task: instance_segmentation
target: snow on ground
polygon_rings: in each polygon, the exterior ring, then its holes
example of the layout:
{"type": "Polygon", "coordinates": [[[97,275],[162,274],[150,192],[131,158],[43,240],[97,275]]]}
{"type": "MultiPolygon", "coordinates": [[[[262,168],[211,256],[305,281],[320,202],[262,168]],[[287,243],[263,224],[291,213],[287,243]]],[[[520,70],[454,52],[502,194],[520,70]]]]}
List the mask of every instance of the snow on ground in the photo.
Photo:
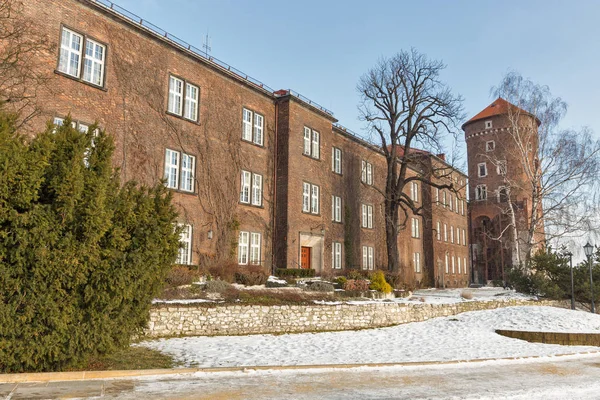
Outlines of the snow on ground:
{"type": "Polygon", "coordinates": [[[441,304],[456,303],[468,301],[492,301],[516,299],[524,300],[535,299],[534,297],[525,295],[512,290],[506,290],[496,287],[484,287],[480,288],[432,289],[424,289],[416,290],[412,295],[405,299],[397,299],[398,302],[421,302],[437,304],[441,304]],[[464,293],[470,293],[473,299],[467,299],[460,296],[464,293]]]}
{"type": "Polygon", "coordinates": [[[501,336],[495,333],[495,329],[516,329],[579,332],[600,332],[600,315],[549,307],[528,306],[524,307],[513,307],[465,313],[449,317],[438,318],[423,322],[405,324],[387,328],[365,330],[298,334],[174,338],[142,342],[141,345],[171,354],[186,366],[209,367],[236,366],[334,364],[386,363],[464,360],[513,357],[542,356],[579,352],[598,351],[598,347],[565,346],[526,342],[501,336]]]}

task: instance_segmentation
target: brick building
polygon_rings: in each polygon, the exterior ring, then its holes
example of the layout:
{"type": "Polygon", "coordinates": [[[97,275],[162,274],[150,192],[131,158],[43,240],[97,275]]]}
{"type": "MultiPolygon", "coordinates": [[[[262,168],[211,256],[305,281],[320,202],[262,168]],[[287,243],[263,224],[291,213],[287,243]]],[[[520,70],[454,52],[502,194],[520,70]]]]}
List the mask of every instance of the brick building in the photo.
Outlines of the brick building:
{"type": "MultiPolygon", "coordinates": [[[[467,145],[470,203],[469,209],[471,226],[473,281],[504,280],[507,267],[516,264],[516,242],[525,243],[525,237],[529,226],[528,215],[531,215],[532,195],[525,165],[534,168],[538,145],[538,127],[540,122],[531,114],[511,104],[502,98],[499,98],[463,125],[467,145]],[[510,133],[518,128],[518,139],[510,133]]],[[[521,260],[526,259],[524,246],[519,249],[521,260]]]]}
{"type": "MultiPolygon", "coordinates": [[[[240,265],[259,264],[266,267],[313,268],[319,272],[334,272],[354,268],[370,270],[386,266],[385,227],[382,209],[385,163],[381,150],[340,126],[330,111],[288,89],[276,91],[202,52],[106,0],[44,0],[44,7],[36,0],[23,0],[22,16],[30,20],[50,43],[48,50],[39,54],[37,69],[48,78],[48,85],[37,89],[36,100],[42,112],[27,125],[32,133],[41,130],[49,120],[58,125],[70,114],[77,129],[85,130],[95,121],[115,137],[115,166],[119,167],[123,178],[151,185],[164,178],[172,191],[184,230],[179,264],[209,264],[224,257],[236,258],[240,265]]],[[[423,152],[426,168],[414,167],[411,174],[429,174],[433,166],[451,171],[446,178],[462,188],[458,194],[438,190],[416,183],[408,189],[412,198],[424,203],[424,216],[411,216],[398,241],[406,279],[439,286],[465,286],[470,280],[467,240],[466,176],[446,163],[443,157],[423,152]]]]}

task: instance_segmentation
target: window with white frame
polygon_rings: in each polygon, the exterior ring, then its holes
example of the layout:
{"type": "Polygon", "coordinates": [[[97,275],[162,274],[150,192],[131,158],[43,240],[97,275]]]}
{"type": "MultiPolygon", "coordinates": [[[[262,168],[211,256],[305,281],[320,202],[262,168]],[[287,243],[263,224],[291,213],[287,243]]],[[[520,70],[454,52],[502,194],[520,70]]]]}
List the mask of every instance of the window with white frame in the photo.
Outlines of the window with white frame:
{"type": "Polygon", "coordinates": [[[451,212],[453,208],[453,197],[452,193],[449,193],[448,199],[449,203],[449,208],[451,212]]]}
{"type": "Polygon", "coordinates": [[[263,176],[259,174],[253,173],[249,171],[242,170],[241,173],[240,200],[240,202],[246,204],[250,204],[254,206],[262,206],[262,200],[263,176]]]}
{"type": "Polygon", "coordinates": [[[500,186],[498,189],[497,194],[498,198],[498,202],[507,202],[509,197],[508,196],[508,188],[504,186],[500,186]]]}
{"type": "Polygon", "coordinates": [[[493,141],[487,141],[486,144],[486,152],[490,152],[494,150],[495,148],[495,142],[493,141]]]}
{"type": "Polygon", "coordinates": [[[255,112],[249,109],[243,108],[242,119],[242,140],[248,141],[261,146],[263,145],[264,119],[262,115],[255,112]]]}
{"type": "Polygon", "coordinates": [[[441,224],[438,220],[437,224],[437,228],[436,232],[437,240],[440,241],[441,241],[441,224]]]}
{"type": "Polygon", "coordinates": [[[501,161],[497,161],[497,174],[501,176],[506,176],[507,170],[507,164],[506,160],[499,160],[501,161]]]}
{"type": "Polygon", "coordinates": [[[466,231],[464,228],[462,231],[462,242],[463,246],[466,246],[466,231]]]}
{"type": "Polygon", "coordinates": [[[436,204],[439,204],[439,188],[436,187],[435,190],[435,200],[436,204]]]}
{"type": "Polygon", "coordinates": [[[166,181],[166,187],[173,189],[177,189],[188,192],[194,192],[195,174],[195,156],[190,155],[185,153],[169,149],[166,149],[165,156],[165,167],[164,174],[166,181]]]}
{"type": "Polygon", "coordinates": [[[318,159],[320,158],[320,135],[318,131],[312,129],[305,126],[304,129],[304,137],[303,154],[307,155],[313,158],[318,159]]]}
{"type": "Polygon", "coordinates": [[[414,218],[414,216],[411,220],[411,236],[414,238],[418,238],[420,237],[419,220],[418,218],[414,218]]]}
{"type": "Polygon", "coordinates": [[[460,210],[459,209],[459,203],[460,201],[458,195],[456,195],[455,198],[455,212],[458,214],[460,210]]]}
{"type": "Polygon", "coordinates": [[[332,170],[333,172],[338,174],[342,174],[342,150],[338,148],[334,147],[332,149],[332,170]]]}
{"type": "Polygon", "coordinates": [[[319,186],[303,182],[303,212],[308,213],[315,214],[319,214],[319,205],[320,201],[319,194],[319,186]]]}
{"type": "Polygon", "coordinates": [[[463,215],[465,215],[464,210],[464,204],[465,204],[464,200],[461,200],[461,215],[465,216],[463,215]]]}
{"type": "Polygon", "coordinates": [[[458,270],[458,274],[461,274],[461,258],[459,257],[457,257],[458,270]]]}
{"type": "Polygon", "coordinates": [[[251,264],[256,265],[261,265],[261,234],[256,232],[240,231],[238,243],[238,264],[243,265],[251,264]]]}
{"type": "Polygon", "coordinates": [[[341,201],[341,197],[333,195],[332,196],[332,221],[337,222],[342,222],[341,201]]]}
{"type": "Polygon", "coordinates": [[[335,269],[341,269],[342,267],[342,243],[338,242],[333,242],[332,245],[332,268],[335,269]]]}
{"type": "Polygon", "coordinates": [[[362,160],[361,175],[361,180],[362,182],[367,184],[368,185],[372,185],[373,183],[373,168],[372,164],[364,160],[362,160]]]}
{"type": "Polygon", "coordinates": [[[486,177],[487,175],[487,166],[485,162],[483,163],[479,163],[478,166],[478,177],[486,177]]]}
{"type": "Polygon", "coordinates": [[[365,228],[373,228],[373,207],[372,205],[368,205],[362,204],[362,227],[365,228]]]}
{"type": "Polygon", "coordinates": [[[459,246],[460,244],[460,228],[458,227],[456,227],[456,242],[459,246]]]}
{"type": "Polygon", "coordinates": [[[468,269],[466,257],[463,257],[464,274],[467,274],[468,273],[468,269]]]}
{"type": "Polygon", "coordinates": [[[454,243],[454,228],[451,224],[450,226],[450,242],[453,243],[454,243]]]}
{"type": "Polygon", "coordinates": [[[492,127],[492,122],[491,120],[487,120],[486,122],[485,120],[485,129],[491,129],[492,127]]]}
{"type": "Polygon", "coordinates": [[[374,248],[370,246],[362,246],[362,260],[363,258],[362,269],[365,270],[373,270],[374,268],[374,248]]]}
{"type": "Polygon", "coordinates": [[[445,273],[448,274],[449,272],[449,266],[448,253],[445,253],[445,273]]]}
{"type": "Polygon", "coordinates": [[[452,274],[455,274],[456,270],[455,272],[455,258],[454,254],[451,258],[452,266],[452,274]]]}
{"type": "Polygon", "coordinates": [[[61,36],[60,55],[59,53],[58,71],[92,84],[98,86],[104,86],[105,65],[106,46],[81,34],[75,32],[65,27],[62,27],[61,36]]]}
{"type": "Polygon", "coordinates": [[[419,201],[419,196],[418,189],[419,187],[417,182],[411,182],[410,192],[411,198],[415,203],[419,201]]]}
{"type": "Polygon", "coordinates": [[[477,185],[476,188],[476,200],[486,200],[487,198],[487,186],[485,185],[477,185]]]}
{"type": "Polygon", "coordinates": [[[179,116],[191,121],[197,122],[198,118],[199,87],[172,75],[169,75],[169,93],[167,111],[172,114],[179,116]]]}
{"type": "Polygon", "coordinates": [[[250,232],[250,264],[257,265],[261,265],[261,234],[254,232],[250,232]]]}
{"type": "Polygon", "coordinates": [[[444,241],[447,242],[448,242],[447,225],[448,224],[444,223],[444,241]]]}
{"type": "Polygon", "coordinates": [[[414,253],[413,254],[413,262],[415,273],[419,273],[421,272],[420,259],[420,253],[416,252],[414,253]]]}
{"type": "Polygon", "coordinates": [[[446,207],[447,201],[446,195],[446,191],[444,189],[442,192],[442,197],[443,207],[446,207]]]}
{"type": "Polygon", "coordinates": [[[180,224],[182,230],[180,234],[180,246],[176,263],[183,265],[188,265],[192,264],[191,248],[192,244],[192,226],[188,224],[180,224]]]}

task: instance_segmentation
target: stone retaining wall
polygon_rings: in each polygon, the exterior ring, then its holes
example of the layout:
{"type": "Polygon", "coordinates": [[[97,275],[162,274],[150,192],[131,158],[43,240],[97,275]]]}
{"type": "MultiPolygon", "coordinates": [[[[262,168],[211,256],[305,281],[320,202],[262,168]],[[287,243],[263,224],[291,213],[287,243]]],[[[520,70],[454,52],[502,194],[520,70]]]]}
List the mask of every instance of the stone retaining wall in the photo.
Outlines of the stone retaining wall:
{"type": "Polygon", "coordinates": [[[431,318],[454,315],[462,312],[492,309],[511,306],[534,305],[557,305],[553,302],[546,301],[506,300],[508,301],[466,302],[454,304],[403,304],[387,302],[359,304],[313,305],[289,305],[269,306],[247,305],[217,305],[171,304],[157,305],[151,310],[150,321],[146,334],[151,337],[211,335],[233,335],[291,333],[345,330],[384,327],[403,323],[424,321],[431,318]]]}
{"type": "Polygon", "coordinates": [[[554,332],[537,332],[525,331],[503,330],[496,330],[496,333],[507,337],[519,339],[531,342],[565,345],[600,346],[600,334],[596,333],[576,333],[554,332]]]}

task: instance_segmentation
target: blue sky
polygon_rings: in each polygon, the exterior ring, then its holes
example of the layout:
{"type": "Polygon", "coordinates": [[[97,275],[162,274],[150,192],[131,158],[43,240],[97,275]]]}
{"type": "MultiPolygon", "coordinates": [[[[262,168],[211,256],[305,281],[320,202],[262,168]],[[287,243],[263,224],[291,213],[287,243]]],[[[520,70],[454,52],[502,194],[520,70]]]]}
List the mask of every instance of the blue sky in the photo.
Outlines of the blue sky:
{"type": "Polygon", "coordinates": [[[356,84],[360,76],[373,66],[379,57],[414,47],[431,58],[443,60],[448,66],[441,77],[462,97],[469,118],[491,103],[490,88],[499,83],[503,74],[512,69],[537,82],[548,85],[554,94],[568,101],[569,111],[563,127],[589,126],[598,134],[600,130],[600,114],[597,110],[600,81],[597,76],[600,47],[597,42],[600,35],[600,2],[592,1],[395,1],[261,1],[251,2],[227,0],[215,1],[193,0],[117,0],[118,4],[200,48],[208,31],[213,55],[276,89],[293,89],[333,111],[341,124],[360,133],[364,125],[358,120],[356,84]]]}

